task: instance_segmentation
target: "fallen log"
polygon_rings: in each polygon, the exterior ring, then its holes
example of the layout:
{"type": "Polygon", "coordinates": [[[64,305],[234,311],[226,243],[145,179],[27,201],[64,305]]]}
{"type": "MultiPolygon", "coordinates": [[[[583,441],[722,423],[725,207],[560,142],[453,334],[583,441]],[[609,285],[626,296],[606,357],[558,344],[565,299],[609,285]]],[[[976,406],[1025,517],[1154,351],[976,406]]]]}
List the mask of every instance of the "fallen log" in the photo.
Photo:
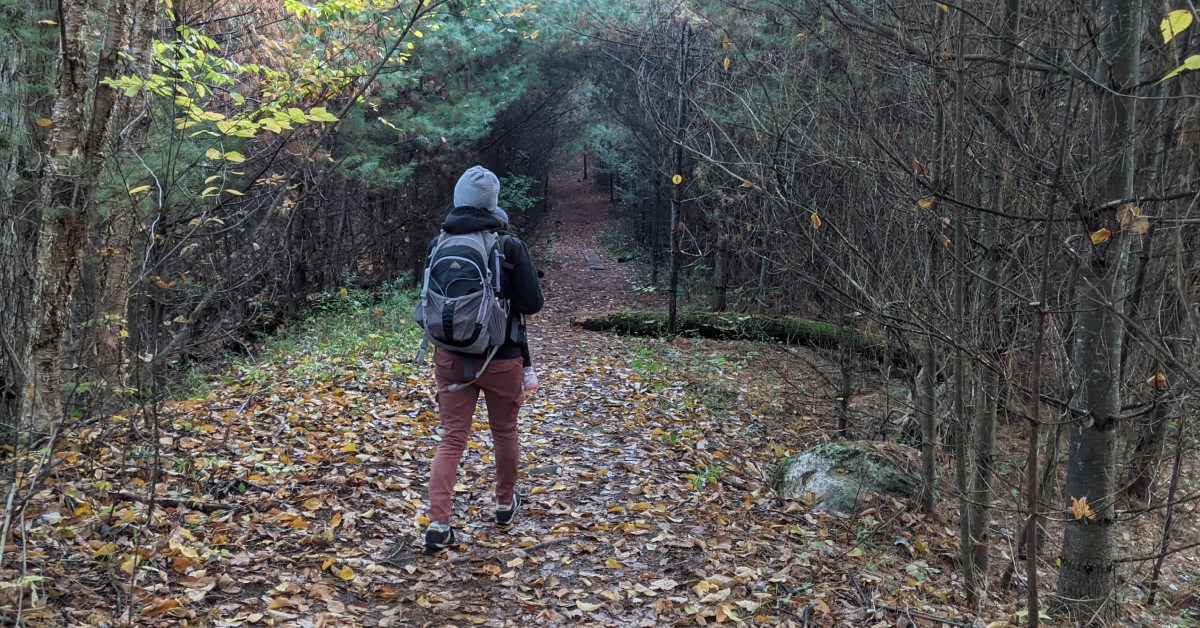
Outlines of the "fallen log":
{"type": "MultiPolygon", "coordinates": [[[[883,338],[851,327],[792,316],[785,316],[689,311],[678,313],[678,328],[679,334],[693,334],[712,339],[738,339],[781,342],[785,344],[825,348],[849,347],[858,353],[877,359],[891,359],[898,363],[908,362],[898,347],[889,348],[883,338]]],[[[643,336],[666,336],[667,313],[660,311],[620,311],[616,312],[580,313],[571,316],[571,324],[591,331],[604,331],[643,336]]]]}

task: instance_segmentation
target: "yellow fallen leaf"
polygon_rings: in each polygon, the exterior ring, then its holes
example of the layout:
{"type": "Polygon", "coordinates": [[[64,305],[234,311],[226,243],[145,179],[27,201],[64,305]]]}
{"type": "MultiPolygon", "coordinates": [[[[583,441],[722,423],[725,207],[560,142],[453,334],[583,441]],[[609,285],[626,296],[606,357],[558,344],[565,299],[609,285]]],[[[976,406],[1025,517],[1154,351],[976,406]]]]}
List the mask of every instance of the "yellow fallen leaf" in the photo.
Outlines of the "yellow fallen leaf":
{"type": "Polygon", "coordinates": [[[822,221],[816,211],[812,211],[810,215],[810,221],[812,226],[814,230],[820,230],[822,225],[822,221]]]}
{"type": "Polygon", "coordinates": [[[42,117],[44,118],[38,118],[35,122],[36,125],[40,127],[50,127],[54,123],[51,119],[42,117]]]}
{"type": "Polygon", "coordinates": [[[606,559],[605,563],[608,567],[612,569],[616,569],[620,568],[621,564],[615,558],[611,557],[606,559]]]}
{"type": "Polygon", "coordinates": [[[109,555],[118,549],[115,543],[110,542],[105,544],[96,550],[93,555],[93,558],[98,558],[109,555]]]}
{"type": "Polygon", "coordinates": [[[576,607],[585,612],[593,612],[600,609],[603,606],[600,604],[590,603],[582,600],[576,600],[576,607]]]}
{"type": "MultiPolygon", "coordinates": [[[[354,442],[350,442],[343,445],[340,449],[342,452],[351,453],[358,453],[358,444],[354,442]]],[[[344,287],[342,290],[345,291],[344,287]]]]}
{"type": "Polygon", "coordinates": [[[322,571],[330,568],[336,561],[336,559],[331,557],[326,559],[322,564],[322,571]]]}
{"type": "Polygon", "coordinates": [[[628,509],[632,512],[642,512],[650,510],[653,506],[647,502],[637,502],[630,505],[628,509]]]}
{"type": "Polygon", "coordinates": [[[510,560],[506,562],[506,566],[510,568],[514,568],[524,564],[524,560],[519,557],[510,560]]]}
{"type": "Polygon", "coordinates": [[[936,198],[932,196],[928,196],[922,198],[917,201],[917,205],[919,209],[926,210],[931,209],[935,202],[936,198]]]}
{"type": "Polygon", "coordinates": [[[740,185],[739,187],[744,188],[753,188],[755,185],[755,183],[750,181],[743,181],[740,185]]]}
{"type": "Polygon", "coordinates": [[[417,524],[422,527],[427,526],[432,522],[427,516],[423,515],[417,515],[416,520],[417,524]]]}
{"type": "Polygon", "coordinates": [[[179,600],[172,598],[168,598],[156,602],[145,607],[141,614],[147,617],[154,617],[160,615],[173,608],[179,606],[179,600]]]}
{"type": "Polygon", "coordinates": [[[335,571],[336,575],[340,578],[347,581],[353,580],[355,576],[354,570],[349,566],[344,566],[339,570],[335,571]]]}

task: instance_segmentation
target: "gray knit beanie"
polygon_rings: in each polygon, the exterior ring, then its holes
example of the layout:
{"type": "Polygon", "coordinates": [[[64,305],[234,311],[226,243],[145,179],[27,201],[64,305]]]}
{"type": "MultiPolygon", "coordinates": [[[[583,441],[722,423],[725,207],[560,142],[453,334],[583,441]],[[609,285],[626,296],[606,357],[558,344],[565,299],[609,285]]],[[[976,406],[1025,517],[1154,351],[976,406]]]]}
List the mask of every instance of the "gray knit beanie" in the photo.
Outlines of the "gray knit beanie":
{"type": "Polygon", "coordinates": [[[498,206],[499,181],[493,173],[481,166],[474,166],[464,172],[455,186],[454,195],[454,207],[477,207],[492,211],[498,206]]]}

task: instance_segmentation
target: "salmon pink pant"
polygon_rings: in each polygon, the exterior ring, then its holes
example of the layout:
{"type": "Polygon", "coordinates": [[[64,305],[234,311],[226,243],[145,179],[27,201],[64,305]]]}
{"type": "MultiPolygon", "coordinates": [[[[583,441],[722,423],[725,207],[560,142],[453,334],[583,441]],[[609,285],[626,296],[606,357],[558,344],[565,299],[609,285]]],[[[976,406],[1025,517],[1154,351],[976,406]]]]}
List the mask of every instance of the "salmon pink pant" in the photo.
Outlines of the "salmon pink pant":
{"type": "MultiPolygon", "coordinates": [[[[495,496],[498,504],[511,504],[518,473],[519,450],[517,424],[518,413],[524,400],[522,358],[493,360],[476,383],[452,393],[449,385],[470,381],[465,372],[465,358],[447,351],[438,350],[435,354],[435,369],[441,430],[441,437],[432,466],[429,485],[430,520],[449,523],[452,510],[452,499],[459,463],[471,432],[474,413],[480,391],[484,394],[490,430],[493,438],[496,475],[495,496]]],[[[475,360],[474,368],[482,365],[482,360],[475,360]]]]}

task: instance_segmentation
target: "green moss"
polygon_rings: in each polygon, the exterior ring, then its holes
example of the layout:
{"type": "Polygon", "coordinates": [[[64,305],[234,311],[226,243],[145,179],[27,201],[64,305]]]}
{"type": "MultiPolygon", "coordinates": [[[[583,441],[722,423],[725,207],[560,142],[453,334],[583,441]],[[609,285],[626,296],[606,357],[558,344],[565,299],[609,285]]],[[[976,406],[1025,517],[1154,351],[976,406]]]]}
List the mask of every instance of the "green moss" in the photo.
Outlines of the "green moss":
{"type": "MultiPolygon", "coordinates": [[[[696,311],[683,311],[678,314],[678,333],[718,339],[739,339],[783,342],[789,344],[829,348],[848,346],[859,352],[882,355],[885,347],[882,339],[859,330],[826,322],[791,316],[778,316],[696,311]]],[[[576,317],[572,323],[594,331],[613,331],[636,335],[665,336],[667,328],[667,312],[659,310],[623,311],[576,317]]]]}
{"type": "Polygon", "coordinates": [[[880,453],[869,447],[853,441],[828,441],[808,451],[813,454],[829,460],[837,467],[856,477],[862,478],[864,485],[883,493],[910,497],[916,494],[916,485],[912,477],[897,469],[893,463],[880,453]]]}

